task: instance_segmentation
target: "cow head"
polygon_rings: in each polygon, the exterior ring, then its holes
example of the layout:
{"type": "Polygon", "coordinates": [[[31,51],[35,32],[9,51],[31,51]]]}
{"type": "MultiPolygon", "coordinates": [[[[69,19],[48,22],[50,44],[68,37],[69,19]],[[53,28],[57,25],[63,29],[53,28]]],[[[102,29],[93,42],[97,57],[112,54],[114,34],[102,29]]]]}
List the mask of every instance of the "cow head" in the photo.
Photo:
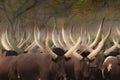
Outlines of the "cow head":
{"type": "Polygon", "coordinates": [[[70,60],[71,58],[70,57],[66,57],[64,56],[65,52],[65,51],[60,48],[53,48],[52,50],[58,57],[56,59],[52,58],[52,60],[54,63],[54,65],[56,69],[58,76],[57,74],[58,78],[65,77],[66,76],[65,69],[65,62],[70,60]]]}
{"type": "Polygon", "coordinates": [[[70,60],[70,55],[77,50],[77,46],[78,48],[80,41],[80,37],[77,42],[77,43],[66,52],[65,52],[62,50],[58,48],[56,48],[56,49],[52,51],[48,44],[48,34],[46,40],[46,41],[45,45],[46,43],[46,47],[47,53],[49,53],[52,57],[54,59],[52,59],[54,62],[56,66],[57,71],[59,76],[66,76],[65,73],[65,66],[64,68],[66,61],[70,60]],[[55,52],[57,52],[57,53],[57,56],[56,53],[55,52]],[[60,53],[63,52],[65,53],[60,53]],[[58,53],[57,51],[59,51],[58,53]],[[58,56],[58,54],[59,54],[59,55],[58,56]]]}
{"type": "MultiPolygon", "coordinates": [[[[69,61],[70,59],[70,55],[74,52],[76,52],[81,40],[80,39],[79,37],[77,43],[73,46],[66,52],[64,51],[60,48],[54,48],[52,51],[51,48],[50,48],[48,43],[49,39],[48,33],[47,31],[47,35],[45,43],[45,49],[43,48],[42,47],[39,43],[39,42],[36,36],[38,34],[35,33],[34,37],[35,37],[36,44],[40,47],[40,50],[41,48],[43,52],[48,53],[51,57],[52,60],[51,59],[52,64],[51,62],[52,69],[56,71],[57,71],[57,73],[55,72],[57,76],[58,75],[59,77],[63,76],[62,77],[66,76],[65,71],[65,66],[64,68],[66,61],[69,61]]],[[[38,31],[35,30],[36,33],[38,31]]],[[[53,72],[55,71],[52,71],[52,73],[53,72]]]]}

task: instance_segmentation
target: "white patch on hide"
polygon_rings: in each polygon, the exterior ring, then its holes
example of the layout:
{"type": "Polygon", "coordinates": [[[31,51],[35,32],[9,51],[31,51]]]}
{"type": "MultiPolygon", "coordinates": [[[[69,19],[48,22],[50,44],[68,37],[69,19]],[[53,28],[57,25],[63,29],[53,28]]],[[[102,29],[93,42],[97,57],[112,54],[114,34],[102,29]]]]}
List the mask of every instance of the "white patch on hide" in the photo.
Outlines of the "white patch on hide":
{"type": "Polygon", "coordinates": [[[37,80],[42,80],[40,78],[37,80]]]}
{"type": "Polygon", "coordinates": [[[17,77],[19,80],[20,76],[19,73],[17,77]]]}
{"type": "Polygon", "coordinates": [[[108,56],[104,61],[103,64],[110,58],[112,58],[112,56],[108,56]]]}
{"type": "Polygon", "coordinates": [[[107,68],[108,69],[108,73],[112,68],[112,64],[109,64],[107,68]]]}

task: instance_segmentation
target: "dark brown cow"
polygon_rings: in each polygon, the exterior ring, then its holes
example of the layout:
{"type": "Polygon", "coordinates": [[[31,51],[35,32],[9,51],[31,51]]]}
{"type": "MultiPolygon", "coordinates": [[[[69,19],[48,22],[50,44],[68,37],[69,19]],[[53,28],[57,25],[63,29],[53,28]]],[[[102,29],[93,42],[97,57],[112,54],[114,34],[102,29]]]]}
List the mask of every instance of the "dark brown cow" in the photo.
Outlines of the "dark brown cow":
{"type": "Polygon", "coordinates": [[[102,69],[102,73],[104,80],[120,80],[120,75],[119,77],[120,73],[120,67],[119,62],[120,60],[118,58],[119,55],[120,56],[119,54],[118,56],[115,57],[116,56],[110,56],[106,58],[103,64],[102,69]]]}

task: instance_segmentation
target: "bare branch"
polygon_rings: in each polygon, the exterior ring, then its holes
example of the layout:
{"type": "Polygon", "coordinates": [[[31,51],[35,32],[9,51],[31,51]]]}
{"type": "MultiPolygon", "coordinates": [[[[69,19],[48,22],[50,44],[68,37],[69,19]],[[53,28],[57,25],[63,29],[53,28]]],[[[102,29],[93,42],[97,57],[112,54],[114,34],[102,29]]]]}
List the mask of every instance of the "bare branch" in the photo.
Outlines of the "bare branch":
{"type": "Polygon", "coordinates": [[[29,0],[25,0],[23,4],[21,4],[21,6],[17,9],[18,10],[14,12],[16,13],[22,10],[26,4],[27,4],[29,0]]]}
{"type": "MultiPolygon", "coordinates": [[[[13,19],[14,19],[26,12],[35,7],[37,3],[37,0],[34,0],[33,4],[22,10],[21,10],[14,15],[13,19]]],[[[24,7],[19,8],[22,9],[24,7]]],[[[25,4],[27,2],[26,0],[25,4]]]]}
{"type": "Polygon", "coordinates": [[[1,6],[2,4],[2,8],[1,8],[4,13],[6,18],[9,22],[11,25],[12,23],[12,22],[8,14],[7,15],[7,11],[5,5],[5,1],[3,0],[1,6]]]}
{"type": "Polygon", "coordinates": [[[72,2],[68,7],[67,5],[67,10],[71,9],[72,8],[74,4],[78,2],[78,0],[74,0],[74,2],[72,2]]]}

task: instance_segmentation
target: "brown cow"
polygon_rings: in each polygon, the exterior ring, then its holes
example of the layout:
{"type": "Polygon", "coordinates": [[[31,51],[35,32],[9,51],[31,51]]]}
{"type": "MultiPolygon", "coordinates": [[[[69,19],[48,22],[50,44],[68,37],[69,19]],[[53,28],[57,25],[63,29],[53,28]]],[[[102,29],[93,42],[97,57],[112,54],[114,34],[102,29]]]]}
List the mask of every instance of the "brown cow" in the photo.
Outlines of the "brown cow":
{"type": "Polygon", "coordinates": [[[118,45],[118,42],[114,42],[116,41],[114,40],[113,39],[114,45],[105,51],[104,52],[102,51],[97,55],[96,55],[94,60],[90,63],[90,67],[93,66],[93,69],[90,70],[92,70],[91,73],[92,71],[91,76],[92,80],[100,80],[98,79],[102,80],[103,79],[102,76],[102,69],[103,63],[106,58],[106,57],[110,56],[114,56],[114,57],[120,54],[119,51],[118,47],[117,49],[118,45]]]}
{"type": "Polygon", "coordinates": [[[16,58],[17,53],[15,51],[9,50],[10,51],[4,50],[2,49],[0,53],[0,80],[9,80],[9,75],[8,77],[9,69],[12,65],[12,62],[13,64],[16,58]]]}
{"type": "Polygon", "coordinates": [[[17,56],[17,59],[13,66],[11,67],[10,71],[9,75],[10,73],[10,80],[20,80],[18,79],[23,80],[38,80],[39,78],[43,80],[48,80],[45,78],[48,78],[47,72],[48,73],[49,66],[50,60],[49,62],[50,56],[45,53],[41,53],[41,54],[37,52],[38,53],[34,52],[36,53],[32,53],[22,54],[17,56]]]}
{"type": "Polygon", "coordinates": [[[102,69],[102,73],[104,80],[120,80],[120,75],[119,77],[120,73],[120,70],[119,59],[117,58],[119,55],[118,56],[114,57],[116,56],[110,56],[106,58],[103,64],[102,69]]]}
{"type": "MultiPolygon", "coordinates": [[[[82,57],[85,57],[80,55],[80,54],[74,52],[75,55],[71,57],[71,59],[69,61],[65,62],[65,71],[67,75],[67,77],[74,80],[78,80],[84,78],[82,79],[86,79],[83,77],[87,77],[87,79],[90,78],[86,76],[88,76],[87,72],[88,74],[88,67],[89,69],[88,65],[89,59],[85,58],[82,57]]],[[[69,50],[70,44],[67,42],[70,42],[66,39],[67,35],[66,37],[64,29],[62,26],[62,36],[65,43],[69,50]]],[[[100,26],[97,36],[94,42],[92,43],[95,43],[91,45],[91,47],[96,45],[98,43],[101,33],[101,27],[103,26],[100,26]]],[[[53,42],[54,40],[54,44],[56,44],[55,38],[54,36],[53,42]]],[[[103,46],[104,41],[102,40],[100,44],[102,44],[103,46]]],[[[98,52],[100,52],[96,50],[94,51],[93,52],[94,55],[94,52],[97,51],[95,54],[98,52]]],[[[82,54],[85,55],[86,51],[85,53],[82,54]]],[[[73,43],[75,42],[74,40],[73,43]]],[[[99,46],[100,48],[100,45],[99,46]]]]}
{"type": "MultiPolygon", "coordinates": [[[[65,62],[69,60],[69,58],[70,60],[69,55],[78,49],[76,48],[78,47],[80,42],[80,37],[78,40],[76,44],[72,47],[63,55],[57,55],[52,51],[48,45],[48,36],[47,34],[46,43],[46,49],[41,52],[43,53],[39,53],[42,51],[37,51],[32,53],[28,53],[23,55],[18,55],[17,58],[16,62],[14,63],[13,67],[11,67],[10,71],[10,75],[11,79],[9,80],[16,80],[20,79],[25,80],[39,80],[37,79],[46,80],[56,80],[54,79],[58,76],[59,77],[64,77],[66,76],[64,68],[65,64],[65,62]]],[[[36,37],[35,35],[35,40],[38,46],[41,48],[41,46],[36,38],[36,37]]]]}
{"type": "Polygon", "coordinates": [[[4,56],[0,57],[0,80],[9,80],[9,75],[8,77],[9,69],[12,65],[14,62],[16,58],[16,56],[2,57],[4,56]]]}

